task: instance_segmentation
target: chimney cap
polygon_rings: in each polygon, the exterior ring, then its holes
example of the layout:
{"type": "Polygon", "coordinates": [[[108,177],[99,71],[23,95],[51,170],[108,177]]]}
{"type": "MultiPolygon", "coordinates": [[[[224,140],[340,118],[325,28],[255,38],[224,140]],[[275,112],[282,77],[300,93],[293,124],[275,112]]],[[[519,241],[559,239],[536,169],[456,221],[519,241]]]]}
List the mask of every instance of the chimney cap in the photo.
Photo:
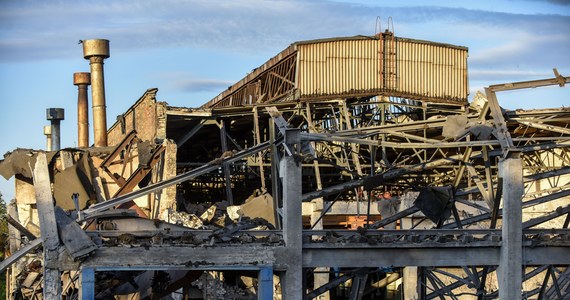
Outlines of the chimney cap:
{"type": "Polygon", "coordinates": [[[90,73],[88,72],[77,72],[73,74],[73,84],[76,85],[90,85],[91,81],[90,73]]]}
{"type": "Polygon", "coordinates": [[[46,119],[49,120],[64,120],[64,109],[62,108],[47,108],[46,111],[46,119]]]}
{"type": "Polygon", "coordinates": [[[103,39],[93,39],[89,40],[82,40],[83,47],[84,59],[88,59],[91,57],[96,56],[106,58],[110,57],[109,44],[109,40],[103,39]]]}

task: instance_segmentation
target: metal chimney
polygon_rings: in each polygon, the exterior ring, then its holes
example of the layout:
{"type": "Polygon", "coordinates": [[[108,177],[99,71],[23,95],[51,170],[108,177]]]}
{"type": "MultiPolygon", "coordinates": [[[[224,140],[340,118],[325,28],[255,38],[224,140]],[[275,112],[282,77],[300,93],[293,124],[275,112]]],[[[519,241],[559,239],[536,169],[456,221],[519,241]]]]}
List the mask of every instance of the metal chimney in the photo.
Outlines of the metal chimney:
{"type": "Polygon", "coordinates": [[[46,111],[46,116],[47,120],[51,121],[51,137],[52,147],[51,151],[56,151],[60,150],[60,121],[64,119],[64,108],[48,108],[46,111]]]}
{"type": "Polygon", "coordinates": [[[105,95],[103,61],[110,56],[109,47],[109,41],[104,39],[95,39],[91,40],[83,40],[83,48],[84,58],[90,61],[91,80],[92,90],[93,125],[94,127],[94,145],[97,147],[102,147],[107,146],[107,133],[106,112],[105,95]]]}
{"type": "Polygon", "coordinates": [[[44,134],[46,137],[46,151],[52,151],[52,129],[51,125],[48,125],[44,126],[44,134]]]}
{"type": "Polygon", "coordinates": [[[77,114],[78,130],[78,147],[82,148],[89,147],[89,125],[88,118],[89,120],[88,105],[88,98],[87,93],[88,85],[90,85],[91,81],[90,73],[84,72],[78,72],[73,74],[73,84],[78,86],[77,114]]]}

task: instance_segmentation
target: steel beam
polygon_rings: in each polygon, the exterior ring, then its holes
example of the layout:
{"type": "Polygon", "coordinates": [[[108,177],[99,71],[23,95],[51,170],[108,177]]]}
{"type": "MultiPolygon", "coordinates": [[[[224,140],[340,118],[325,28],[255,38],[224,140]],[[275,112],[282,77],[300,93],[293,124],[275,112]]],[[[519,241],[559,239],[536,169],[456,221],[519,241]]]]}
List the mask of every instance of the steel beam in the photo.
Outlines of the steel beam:
{"type": "Polygon", "coordinates": [[[24,256],[31,251],[35,249],[36,249],[42,245],[42,240],[43,239],[39,238],[33,240],[29,243],[24,246],[14,253],[13,253],[0,262],[0,272],[4,272],[6,268],[7,268],[15,262],[24,256]]]}
{"type": "MultiPolygon", "coordinates": [[[[350,268],[384,266],[403,267],[408,266],[431,267],[460,267],[465,265],[482,266],[497,266],[500,262],[500,249],[496,247],[482,247],[416,248],[355,248],[303,248],[303,267],[315,268],[324,266],[350,268]]],[[[567,247],[524,247],[525,256],[523,262],[526,266],[551,264],[558,265],[567,265],[567,247]]]]}

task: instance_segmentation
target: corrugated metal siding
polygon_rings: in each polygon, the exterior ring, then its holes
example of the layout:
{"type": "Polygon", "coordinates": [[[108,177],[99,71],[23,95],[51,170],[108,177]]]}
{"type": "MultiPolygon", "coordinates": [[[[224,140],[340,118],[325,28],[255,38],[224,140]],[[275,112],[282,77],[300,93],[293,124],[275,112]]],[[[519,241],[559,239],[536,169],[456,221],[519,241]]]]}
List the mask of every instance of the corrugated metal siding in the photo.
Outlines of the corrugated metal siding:
{"type": "Polygon", "coordinates": [[[339,95],[353,93],[364,90],[376,90],[381,89],[381,62],[379,58],[381,46],[381,40],[368,39],[370,40],[342,40],[319,43],[297,45],[299,58],[297,87],[302,97],[329,95],[339,95]]]}
{"type": "Polygon", "coordinates": [[[467,49],[450,45],[398,38],[388,36],[384,39],[358,39],[336,40],[314,43],[305,43],[297,45],[299,58],[297,80],[297,86],[301,98],[324,98],[347,95],[362,96],[377,93],[381,93],[421,100],[456,102],[466,102],[468,93],[467,74],[467,49]]]}
{"type": "Polygon", "coordinates": [[[446,47],[437,44],[423,43],[411,40],[400,39],[396,39],[396,53],[397,86],[396,91],[412,97],[464,102],[468,94],[467,73],[467,50],[463,48],[446,47]]]}

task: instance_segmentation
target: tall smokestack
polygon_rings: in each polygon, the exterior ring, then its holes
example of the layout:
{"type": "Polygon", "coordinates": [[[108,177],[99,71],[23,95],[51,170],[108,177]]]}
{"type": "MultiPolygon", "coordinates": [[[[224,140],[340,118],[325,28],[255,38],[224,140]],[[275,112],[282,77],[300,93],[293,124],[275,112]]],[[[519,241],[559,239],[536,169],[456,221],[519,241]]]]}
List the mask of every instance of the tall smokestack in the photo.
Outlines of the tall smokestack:
{"type": "Polygon", "coordinates": [[[64,108],[48,108],[46,111],[46,119],[51,121],[51,133],[52,151],[56,151],[60,150],[60,121],[64,119],[64,108]]]}
{"type": "Polygon", "coordinates": [[[92,40],[83,40],[83,46],[84,58],[90,61],[91,80],[92,90],[93,125],[94,127],[94,145],[97,147],[102,147],[107,146],[107,133],[106,112],[105,95],[103,61],[110,56],[109,47],[109,41],[104,39],[94,39],[92,40]]]}
{"type": "Polygon", "coordinates": [[[88,120],[89,116],[88,109],[88,98],[87,93],[88,85],[90,85],[91,80],[90,73],[84,72],[78,72],[73,74],[73,84],[78,86],[77,114],[78,130],[78,147],[82,148],[89,147],[89,125],[88,120]]]}

